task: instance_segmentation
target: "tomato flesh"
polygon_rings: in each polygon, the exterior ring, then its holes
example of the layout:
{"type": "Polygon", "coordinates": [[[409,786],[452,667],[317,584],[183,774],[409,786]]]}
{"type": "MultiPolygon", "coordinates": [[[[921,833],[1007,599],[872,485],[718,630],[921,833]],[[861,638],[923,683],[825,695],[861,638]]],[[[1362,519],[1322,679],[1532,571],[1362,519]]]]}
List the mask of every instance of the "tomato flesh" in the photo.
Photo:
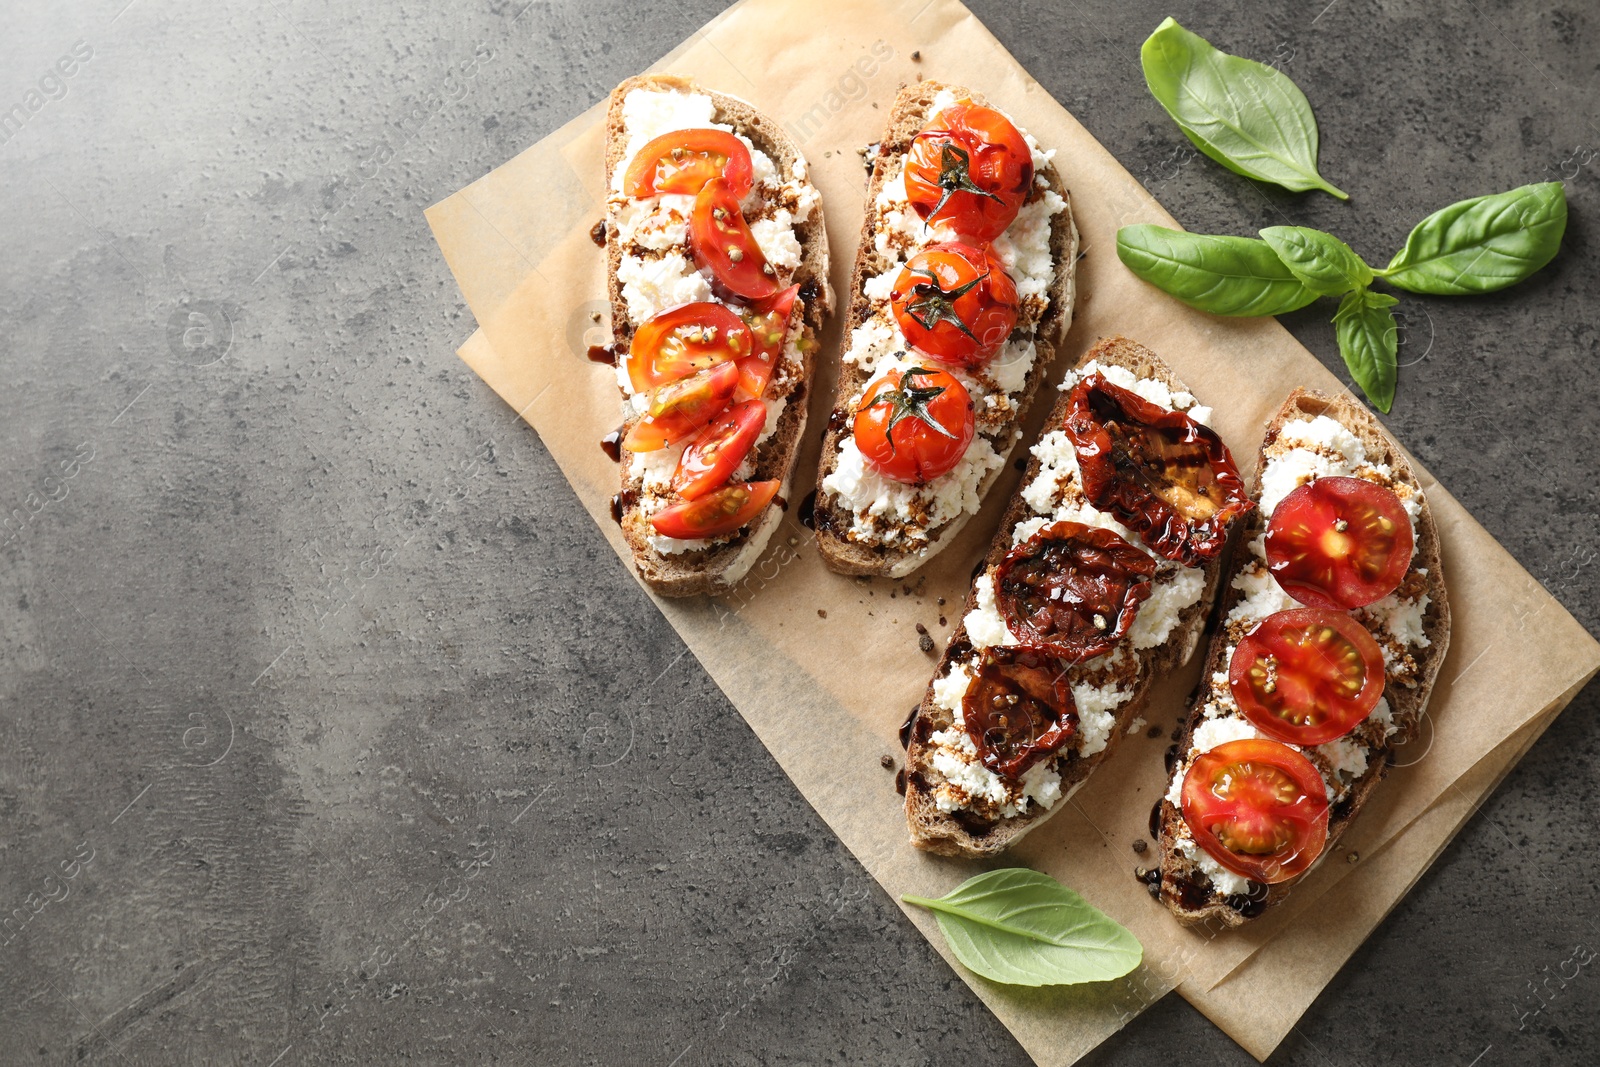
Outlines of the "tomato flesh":
{"type": "Polygon", "coordinates": [[[1320,855],[1327,837],[1328,807],[1322,778],[1308,759],[1285,745],[1269,739],[1245,739],[1225,743],[1198,756],[1187,772],[1182,789],[1182,814],[1197,843],[1223,867],[1243,877],[1269,885],[1300,876],[1320,855]]]}
{"type": "Polygon", "coordinates": [[[868,386],[858,407],[853,426],[853,436],[867,464],[885,477],[907,484],[923,484],[952,470],[965,453],[975,433],[975,415],[971,398],[964,386],[946,371],[919,367],[891,371],[868,386]]]}
{"type": "Polygon", "coordinates": [[[1368,605],[1392,593],[1405,577],[1414,550],[1414,530],[1399,498],[1392,490],[1360,478],[1328,476],[1295,488],[1280,501],[1269,520],[1265,546],[1269,570],[1287,594],[1308,606],[1346,610],[1368,605]]]}
{"type": "Polygon", "coordinates": [[[1000,646],[983,650],[963,700],[964,724],[986,768],[1013,779],[1061,748],[1076,729],[1078,718],[1064,664],[1040,650],[1000,646]]]}
{"type": "Polygon", "coordinates": [[[765,404],[759,400],[749,400],[734,405],[707,425],[683,452],[671,482],[671,488],[686,500],[697,499],[726,482],[750,452],[765,425],[767,412],[765,404]]]}
{"type": "Polygon", "coordinates": [[[636,421],[622,440],[622,448],[634,452],[654,451],[686,438],[707,424],[723,410],[731,399],[739,377],[737,364],[724,362],[681,379],[666,383],[651,390],[647,415],[636,421]]]}
{"type": "Polygon", "coordinates": [[[940,239],[955,239],[978,245],[990,243],[1007,229],[1033,188],[1034,171],[1031,152],[1021,132],[1000,112],[965,101],[940,111],[913,140],[905,167],[905,181],[909,202],[940,239]]]}
{"type": "Polygon", "coordinates": [[[739,361],[740,378],[735,398],[742,400],[761,397],[776,370],[789,330],[789,322],[799,289],[799,285],[793,285],[766,300],[759,302],[744,312],[744,320],[753,338],[753,351],[739,361]]]}
{"type": "Polygon", "coordinates": [[[1229,677],[1231,693],[1243,714],[1262,732],[1277,740],[1304,747],[1325,744],[1349,733],[1373,711],[1385,688],[1385,670],[1382,652],[1367,628],[1349,614],[1319,609],[1293,609],[1272,614],[1241,640],[1232,655],[1229,677]]]}
{"type": "Polygon", "coordinates": [[[892,311],[910,347],[935,359],[975,369],[986,364],[1006,342],[1017,322],[1017,299],[1016,287],[997,258],[989,250],[956,243],[934,244],[913,256],[899,274],[891,292],[892,311]]]}
{"type": "Polygon", "coordinates": [[[1154,559],[1111,531],[1064,520],[1046,527],[1011,550],[997,568],[993,580],[997,603],[1010,629],[1025,644],[1074,663],[1108,652],[1129,630],[1142,603],[1148,598],[1156,565],[1154,559]]]}
{"type": "Polygon", "coordinates": [[[740,200],[726,181],[712,178],[699,192],[690,220],[689,245],[695,263],[710,274],[714,288],[725,294],[747,300],[758,300],[774,296],[781,288],[776,271],[769,265],[743,217],[740,200]]]}
{"type": "Polygon", "coordinates": [[[749,358],[753,345],[751,329],[733,310],[722,304],[706,301],[685,304],[660,312],[643,323],[634,334],[625,360],[632,390],[644,392],[725,361],[749,358]]]}
{"type": "Polygon", "coordinates": [[[776,480],[748,483],[737,483],[723,487],[698,498],[671,505],[651,517],[652,525],[659,534],[677,539],[711,539],[736,532],[753,520],[771,502],[781,484],[776,480]]]}
{"type": "Polygon", "coordinates": [[[663,193],[696,195],[710,179],[724,179],[735,197],[741,199],[750,191],[753,181],[752,161],[747,147],[730,132],[711,129],[688,129],[668,132],[650,141],[635,154],[624,179],[623,192],[632,198],[647,198],[663,193]]]}

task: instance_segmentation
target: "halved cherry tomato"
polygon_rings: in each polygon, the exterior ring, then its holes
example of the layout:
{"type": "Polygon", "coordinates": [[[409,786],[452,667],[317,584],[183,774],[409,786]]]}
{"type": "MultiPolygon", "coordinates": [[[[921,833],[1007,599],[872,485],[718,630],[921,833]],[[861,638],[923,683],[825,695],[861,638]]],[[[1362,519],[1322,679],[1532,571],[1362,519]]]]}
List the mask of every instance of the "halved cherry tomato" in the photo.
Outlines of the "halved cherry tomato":
{"type": "Polygon", "coordinates": [[[723,411],[732,397],[739,376],[736,363],[724,362],[684,378],[658,386],[651,391],[647,415],[634,423],[623,440],[622,447],[631,452],[654,451],[689,437],[723,411]]]}
{"type": "Polygon", "coordinates": [[[1011,278],[990,251],[959,243],[934,244],[911,258],[897,278],[891,294],[892,311],[909,346],[937,360],[973,368],[984,366],[1006,342],[1017,320],[1017,293],[1011,278]]]}
{"type": "Polygon", "coordinates": [[[967,450],[975,431],[974,407],[965,387],[946,371],[913,366],[903,372],[895,369],[869,386],[860,403],[853,425],[854,439],[868,465],[887,478],[909,484],[923,484],[953,469],[967,450]]]}
{"type": "Polygon", "coordinates": [[[1112,531],[1064,520],[1043,528],[1032,537],[1011,549],[997,568],[993,579],[997,603],[1010,629],[1024,643],[1073,663],[1108,652],[1131,626],[1141,604],[1149,597],[1156,562],[1112,531]]]}
{"type": "Polygon", "coordinates": [[[725,361],[747,358],[753,350],[751,331],[744,321],[726,305],[707,301],[684,304],[661,312],[644,322],[634,334],[625,361],[633,391],[643,392],[725,361]]]}
{"type": "Polygon", "coordinates": [[[1308,869],[1323,849],[1327,836],[1328,807],[1323,780],[1312,763],[1293,749],[1269,739],[1243,739],[1224,743],[1198,756],[1186,774],[1182,790],[1182,814],[1197,843],[1222,866],[1240,876],[1269,885],[1294,878],[1308,869]]]}
{"type": "Polygon", "coordinates": [[[705,427],[683,453],[671,481],[671,488],[688,501],[702,496],[726,482],[748,454],[764,427],[767,414],[765,404],[758,400],[750,400],[734,405],[705,427]]]}
{"type": "Polygon", "coordinates": [[[695,263],[710,274],[714,286],[727,294],[749,300],[771,297],[781,289],[776,271],[769,265],[743,217],[739,197],[725,180],[713,179],[706,183],[696,198],[689,229],[689,246],[695,263]]]}
{"type": "Polygon", "coordinates": [[[961,239],[974,244],[988,244],[1006,230],[1031,191],[1034,177],[1032,154],[1023,136],[1001,112],[966,101],[939,112],[912,142],[905,168],[905,181],[909,202],[940,239],[961,239]]]}
{"type": "Polygon", "coordinates": [[[752,335],[754,347],[751,355],[740,360],[740,379],[736,399],[750,399],[762,396],[777,367],[789,330],[789,320],[800,286],[794,285],[765,300],[759,302],[744,312],[744,320],[752,335]]]}
{"type": "Polygon", "coordinates": [[[750,191],[753,181],[752,161],[747,147],[730,132],[711,129],[685,129],[666,133],[647,143],[635,154],[624,179],[623,192],[630,197],[645,198],[664,193],[695,195],[711,179],[720,178],[727,182],[732,195],[741,200],[750,191]]]}
{"type": "Polygon", "coordinates": [[[1232,655],[1229,676],[1231,692],[1244,715],[1262,732],[1278,740],[1303,747],[1320,745],[1346,735],[1371,713],[1384,691],[1385,667],[1381,650],[1366,627],[1346,613],[1316,609],[1293,609],[1272,614],[1242,639],[1232,655]]]}
{"type": "Polygon", "coordinates": [[[1265,544],[1269,569],[1283,590],[1298,601],[1315,607],[1351,609],[1373,603],[1394,591],[1405,577],[1413,552],[1413,528],[1397,495],[1388,488],[1354,477],[1322,477],[1294,489],[1279,502],[1269,521],[1265,544]]]}
{"type": "Polygon", "coordinates": [[[770,502],[780,486],[779,480],[749,483],[735,483],[698,498],[669,506],[651,517],[651,521],[657,532],[665,536],[680,539],[700,539],[713,538],[736,532],[755,518],[770,502]]]}
{"type": "Polygon", "coordinates": [[[963,720],[986,768],[1015,780],[1029,767],[1054,753],[1069,739],[1079,722],[1065,666],[1042,651],[1018,647],[996,646],[984,650],[963,699],[963,720]]]}
{"type": "Polygon", "coordinates": [[[1080,381],[1071,393],[1064,429],[1077,454],[1084,493],[1096,508],[1106,511],[1140,535],[1147,546],[1164,557],[1190,566],[1199,566],[1220,554],[1233,522],[1254,508],[1227,447],[1215,432],[1180,412],[1167,410],[1095,373],[1080,381]]]}

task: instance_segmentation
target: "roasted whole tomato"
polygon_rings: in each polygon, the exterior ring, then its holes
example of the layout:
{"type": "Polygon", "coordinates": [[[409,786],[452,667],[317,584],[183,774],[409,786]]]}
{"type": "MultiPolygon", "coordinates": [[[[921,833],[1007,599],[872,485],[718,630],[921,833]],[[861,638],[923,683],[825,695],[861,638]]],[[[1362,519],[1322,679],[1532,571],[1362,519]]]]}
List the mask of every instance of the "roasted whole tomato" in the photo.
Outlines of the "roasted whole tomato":
{"type": "Polygon", "coordinates": [[[753,342],[753,352],[739,361],[740,378],[735,398],[743,400],[762,396],[776,369],[789,331],[789,322],[799,289],[799,285],[793,285],[743,311],[743,318],[750,331],[753,342]]]}
{"type": "Polygon", "coordinates": [[[1327,837],[1328,805],[1322,778],[1309,760],[1284,744],[1266,739],[1245,739],[1225,743],[1197,757],[1186,775],[1182,790],[1182,813],[1197,843],[1222,866],[1240,876],[1269,885],[1293,879],[1308,869],[1323,849],[1327,837]]]}
{"type": "Polygon", "coordinates": [[[983,367],[1004,345],[1017,321],[1017,292],[1009,275],[990,251],[958,243],[934,244],[913,256],[900,273],[891,292],[892,312],[910,347],[938,361],[971,368],[983,367]]]}
{"type": "Polygon", "coordinates": [[[680,305],[661,312],[646,321],[634,333],[626,358],[626,368],[634,392],[644,392],[726,361],[749,358],[753,351],[751,330],[737,314],[725,305],[708,301],[680,305]]]}
{"type": "Polygon", "coordinates": [[[1286,593],[1307,606],[1349,610],[1370,604],[1392,593],[1405,577],[1413,552],[1413,527],[1397,495],[1390,489],[1356,477],[1323,477],[1294,489],[1280,501],[1269,520],[1265,543],[1269,570],[1286,593]]]}
{"type": "Polygon", "coordinates": [[[732,195],[741,200],[752,189],[753,177],[752,161],[747,147],[730,132],[711,129],[688,129],[669,132],[650,141],[634,155],[624,179],[623,192],[630,197],[645,198],[664,193],[695,195],[714,177],[726,182],[732,195]]]}
{"type": "Polygon", "coordinates": [[[712,179],[706,183],[697,196],[689,227],[689,247],[695,263],[710,275],[714,291],[745,301],[759,300],[774,296],[781,288],[776,271],[769,265],[744,219],[740,205],[741,198],[723,179],[712,179]]]}
{"type": "Polygon", "coordinates": [[[666,383],[652,390],[647,415],[635,422],[622,441],[622,448],[632,452],[654,451],[689,437],[716,417],[729,403],[739,378],[737,364],[730,362],[723,362],[684,378],[666,383]]]}
{"type": "Polygon", "coordinates": [[[985,766],[996,773],[1016,780],[1031,766],[1059,750],[1076,729],[1078,718],[1064,665],[1040,650],[998,646],[983,650],[973,670],[973,678],[962,701],[965,726],[985,766]]]}
{"type": "Polygon", "coordinates": [[[923,484],[955,468],[975,435],[974,407],[965,387],[946,371],[915,366],[904,371],[894,370],[870,385],[859,404],[853,427],[854,438],[867,463],[885,477],[908,484],[923,484]]]}
{"type": "Polygon", "coordinates": [[[996,569],[994,583],[997,604],[1010,629],[1025,646],[1037,648],[1070,663],[1107,653],[1129,630],[1142,603],[1148,598],[1156,565],[1154,559],[1111,531],[1064,520],[1041,529],[1034,536],[1012,548],[996,569]]]}
{"type": "Polygon", "coordinates": [[[1231,524],[1254,508],[1227,447],[1216,433],[1182,413],[1163,408],[1093,373],[1073,388],[1064,429],[1077,454],[1084,493],[1096,508],[1111,513],[1160,555],[1188,566],[1200,566],[1216,556],[1225,545],[1231,524]]]}
{"type": "Polygon", "coordinates": [[[1005,231],[1032,190],[1034,175],[1032,154],[1022,134],[1001,112],[966,101],[943,110],[913,139],[905,166],[905,182],[909,202],[939,239],[953,239],[979,245],[988,244],[1005,231]]]}
{"type": "Polygon", "coordinates": [[[1229,676],[1231,692],[1244,715],[1264,734],[1287,743],[1309,748],[1346,735],[1371,713],[1386,686],[1383,653],[1368,630],[1349,614],[1319,609],[1297,609],[1273,613],[1242,639],[1232,655],[1229,676]]]}
{"type": "Polygon", "coordinates": [[[671,482],[671,488],[686,500],[696,499],[727,482],[751,450],[765,425],[766,405],[759,400],[749,400],[734,405],[704,427],[682,454],[671,482]]]}
{"type": "Polygon", "coordinates": [[[680,539],[712,539],[737,532],[759,515],[773,498],[781,484],[776,480],[732,484],[695,499],[671,505],[650,518],[655,531],[665,536],[680,539]]]}

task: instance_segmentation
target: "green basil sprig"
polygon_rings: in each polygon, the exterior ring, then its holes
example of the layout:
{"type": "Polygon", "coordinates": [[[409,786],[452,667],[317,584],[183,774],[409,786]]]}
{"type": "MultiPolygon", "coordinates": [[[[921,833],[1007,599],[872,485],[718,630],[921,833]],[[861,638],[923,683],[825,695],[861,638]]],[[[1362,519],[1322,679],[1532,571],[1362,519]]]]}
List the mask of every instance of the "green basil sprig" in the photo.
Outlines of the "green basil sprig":
{"type": "Polygon", "coordinates": [[[1142,961],[1142,947],[1131,933],[1050,876],[1023,868],[1008,868],[977,875],[942,898],[902,897],[905,902],[931,909],[954,955],[962,964],[982,976],[1000,983],[1029,986],[1072,984],[1116,979],[1132,971],[1142,961]]]}
{"type": "Polygon", "coordinates": [[[1275,226],[1261,230],[1261,237],[1288,269],[1308,288],[1320,295],[1334,296],[1371,284],[1374,271],[1343,241],[1323,231],[1304,227],[1275,226]]]}
{"type": "Polygon", "coordinates": [[[1200,151],[1236,173],[1298,191],[1320,189],[1342,200],[1349,196],[1325,180],[1316,169],[1320,135],[1307,98],[1292,79],[1270,66],[1222,52],[1168,17],[1144,43],[1140,51],[1144,75],[1151,93],[1200,151]]]}
{"type": "Polygon", "coordinates": [[[1412,292],[1436,295],[1466,295],[1491,292],[1521,281],[1548,263],[1559,250],[1568,215],[1563,182],[1545,182],[1458,202],[1429,215],[1412,230],[1404,247],[1384,269],[1374,272],[1392,285],[1412,292]]]}
{"type": "Polygon", "coordinates": [[[1398,331],[1391,308],[1399,302],[1395,297],[1361,288],[1351,291],[1344,296],[1333,319],[1341,354],[1353,378],[1375,407],[1386,413],[1391,410],[1396,385],[1398,331]]]}
{"type": "Polygon", "coordinates": [[[1120,227],[1117,237],[1117,256],[1133,273],[1191,306],[1217,315],[1232,316],[1278,315],[1303,307],[1315,300],[1319,294],[1306,286],[1265,241],[1240,237],[1200,235],[1149,224],[1120,227]]]}

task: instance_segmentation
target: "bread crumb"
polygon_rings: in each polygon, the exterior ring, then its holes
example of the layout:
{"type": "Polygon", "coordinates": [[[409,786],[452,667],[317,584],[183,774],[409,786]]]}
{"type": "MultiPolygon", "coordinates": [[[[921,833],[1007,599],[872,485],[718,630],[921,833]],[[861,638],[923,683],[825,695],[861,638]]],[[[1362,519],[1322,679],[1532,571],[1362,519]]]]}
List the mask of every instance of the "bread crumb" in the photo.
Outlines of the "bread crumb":
{"type": "Polygon", "coordinates": [[[886,770],[893,769],[895,765],[893,758],[889,755],[885,754],[885,755],[880,756],[880,766],[886,770]]]}
{"type": "Polygon", "coordinates": [[[1142,854],[1146,851],[1148,846],[1146,841],[1143,839],[1139,839],[1132,842],[1132,847],[1135,853],[1142,854]]]}
{"type": "Polygon", "coordinates": [[[919,647],[923,653],[932,653],[935,647],[934,643],[930,635],[923,633],[919,639],[919,647]]]}
{"type": "Polygon", "coordinates": [[[920,62],[921,58],[920,50],[915,50],[910,54],[910,59],[914,62],[920,62]]]}
{"type": "Polygon", "coordinates": [[[828,616],[826,610],[818,608],[817,613],[818,617],[825,620],[828,616]]]}
{"type": "Polygon", "coordinates": [[[1163,731],[1161,727],[1158,725],[1152,725],[1147,732],[1147,736],[1153,739],[1159,737],[1163,731]]]}

